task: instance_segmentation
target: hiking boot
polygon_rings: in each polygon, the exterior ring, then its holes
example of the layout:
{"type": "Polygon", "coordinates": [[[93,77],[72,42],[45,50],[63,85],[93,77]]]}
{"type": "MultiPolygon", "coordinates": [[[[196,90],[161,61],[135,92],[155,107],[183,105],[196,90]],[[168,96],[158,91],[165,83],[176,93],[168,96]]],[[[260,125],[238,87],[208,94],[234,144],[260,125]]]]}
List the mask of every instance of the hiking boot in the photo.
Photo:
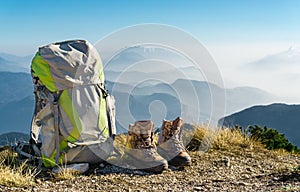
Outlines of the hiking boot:
{"type": "Polygon", "coordinates": [[[162,125],[161,132],[159,138],[158,145],[158,152],[161,156],[167,160],[168,160],[169,165],[175,166],[178,167],[186,166],[191,164],[191,158],[187,152],[182,142],[181,135],[181,131],[183,123],[183,122],[182,118],[178,117],[178,118],[172,121],[168,121],[164,120],[162,125]]]}
{"type": "Polygon", "coordinates": [[[152,121],[136,121],[134,125],[130,125],[127,138],[127,143],[128,149],[126,152],[132,161],[132,165],[138,169],[139,169],[156,173],[160,173],[168,167],[167,161],[160,156],[157,152],[155,145],[153,143],[153,128],[154,126],[152,121]]]}

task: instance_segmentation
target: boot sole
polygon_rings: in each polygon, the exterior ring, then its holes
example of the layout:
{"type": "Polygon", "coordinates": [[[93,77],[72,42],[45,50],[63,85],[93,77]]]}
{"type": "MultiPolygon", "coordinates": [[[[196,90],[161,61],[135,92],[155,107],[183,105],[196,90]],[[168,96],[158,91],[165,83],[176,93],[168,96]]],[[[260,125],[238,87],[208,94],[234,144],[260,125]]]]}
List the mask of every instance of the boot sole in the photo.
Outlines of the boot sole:
{"type": "Polygon", "coordinates": [[[178,167],[191,166],[192,162],[191,164],[191,160],[188,160],[184,158],[177,158],[176,160],[176,157],[168,161],[168,164],[175,167],[178,167]]]}
{"type": "Polygon", "coordinates": [[[168,165],[167,163],[163,163],[152,167],[147,168],[143,168],[141,167],[145,167],[145,161],[144,163],[136,159],[130,155],[127,156],[131,159],[127,162],[130,166],[132,166],[136,168],[136,169],[141,170],[147,172],[158,173],[162,173],[163,171],[168,169],[168,165]]]}
{"type": "Polygon", "coordinates": [[[139,169],[144,171],[147,172],[158,173],[162,173],[163,171],[168,169],[168,166],[164,164],[162,164],[160,165],[155,167],[144,169],[139,169]]]}

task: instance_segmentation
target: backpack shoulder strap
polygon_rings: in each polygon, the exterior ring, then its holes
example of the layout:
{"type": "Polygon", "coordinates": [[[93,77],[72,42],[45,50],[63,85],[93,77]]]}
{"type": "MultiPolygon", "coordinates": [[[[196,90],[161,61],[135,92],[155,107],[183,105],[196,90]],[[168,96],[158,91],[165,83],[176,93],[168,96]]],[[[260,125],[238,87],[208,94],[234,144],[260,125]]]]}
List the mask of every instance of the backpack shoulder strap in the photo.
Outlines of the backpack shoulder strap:
{"type": "Polygon", "coordinates": [[[100,83],[102,84],[97,84],[97,87],[101,90],[103,98],[105,99],[106,103],[106,110],[108,122],[108,126],[110,134],[110,138],[111,136],[113,140],[114,139],[116,134],[115,116],[115,100],[113,96],[109,94],[108,90],[106,89],[104,84],[100,83]]]}
{"type": "Polygon", "coordinates": [[[33,118],[32,118],[30,134],[30,141],[33,143],[37,144],[38,142],[40,130],[40,125],[39,121],[37,121],[36,117],[39,112],[44,108],[47,103],[48,102],[52,102],[52,104],[57,103],[59,98],[63,91],[53,92],[50,91],[40,82],[38,77],[33,77],[34,87],[35,102],[33,118]]]}

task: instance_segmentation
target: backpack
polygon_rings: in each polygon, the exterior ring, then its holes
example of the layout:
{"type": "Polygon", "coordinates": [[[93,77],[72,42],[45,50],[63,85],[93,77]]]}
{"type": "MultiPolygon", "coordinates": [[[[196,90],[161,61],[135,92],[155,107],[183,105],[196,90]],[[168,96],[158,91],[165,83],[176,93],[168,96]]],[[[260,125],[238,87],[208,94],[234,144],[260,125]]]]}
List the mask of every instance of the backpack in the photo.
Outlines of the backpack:
{"type": "Polygon", "coordinates": [[[53,167],[60,164],[81,163],[98,163],[107,159],[113,153],[113,138],[116,133],[115,120],[115,109],[113,96],[109,95],[104,85],[104,75],[101,60],[96,49],[88,42],[84,40],[73,40],[55,43],[40,47],[38,51],[32,60],[31,68],[31,72],[34,85],[35,103],[35,107],[30,134],[30,143],[36,151],[41,150],[35,153],[40,155],[43,163],[45,167],[53,167]]]}

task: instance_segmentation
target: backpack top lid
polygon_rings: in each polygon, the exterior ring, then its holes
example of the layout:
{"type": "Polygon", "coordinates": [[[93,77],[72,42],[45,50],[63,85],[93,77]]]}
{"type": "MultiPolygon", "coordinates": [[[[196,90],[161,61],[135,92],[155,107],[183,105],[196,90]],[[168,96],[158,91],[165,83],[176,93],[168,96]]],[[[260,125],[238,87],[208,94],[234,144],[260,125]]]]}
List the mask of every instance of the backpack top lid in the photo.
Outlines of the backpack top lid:
{"type": "Polygon", "coordinates": [[[104,83],[104,75],[102,69],[102,65],[101,60],[97,51],[88,41],[84,40],[71,40],[69,41],[59,42],[40,47],[39,50],[33,59],[31,64],[32,74],[34,77],[38,77],[43,84],[51,91],[63,90],[79,86],[93,84],[99,84],[104,83]]]}

